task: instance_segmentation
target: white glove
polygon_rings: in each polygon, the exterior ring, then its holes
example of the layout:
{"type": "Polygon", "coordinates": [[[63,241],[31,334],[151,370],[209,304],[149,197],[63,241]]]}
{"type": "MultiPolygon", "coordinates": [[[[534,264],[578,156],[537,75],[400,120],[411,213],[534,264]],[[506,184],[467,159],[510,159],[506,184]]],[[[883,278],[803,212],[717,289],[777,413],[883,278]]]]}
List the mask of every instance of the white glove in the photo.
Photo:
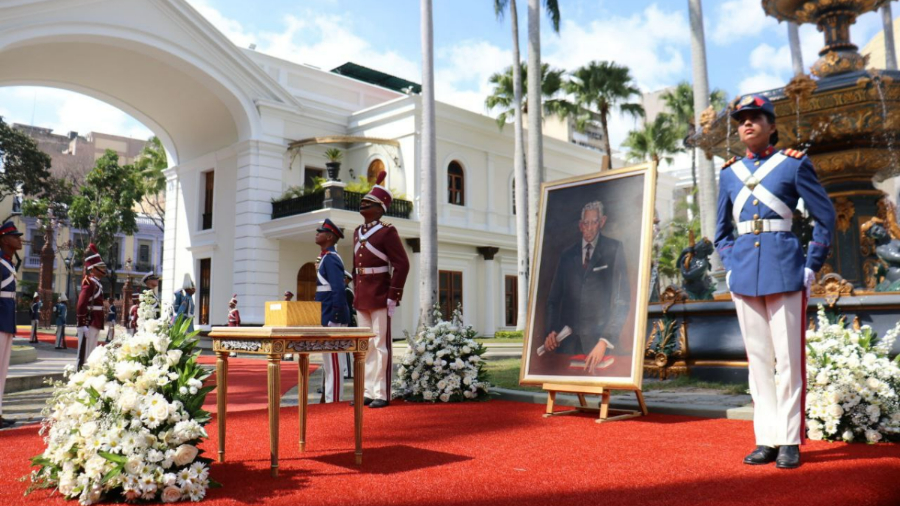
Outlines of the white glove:
{"type": "Polygon", "coordinates": [[[729,270],[726,274],[726,285],[730,291],[730,280],[731,272],[733,272],[729,270]]]}
{"type": "Polygon", "coordinates": [[[388,317],[393,317],[394,314],[396,310],[397,304],[397,302],[391,299],[387,299],[387,311],[388,317]]]}
{"type": "Polygon", "coordinates": [[[327,327],[340,327],[341,325],[335,322],[331,321],[327,323],[327,327]]]}
{"type": "Polygon", "coordinates": [[[815,279],[815,272],[808,267],[804,269],[804,284],[806,291],[807,298],[811,295],[811,287],[815,279]]]}

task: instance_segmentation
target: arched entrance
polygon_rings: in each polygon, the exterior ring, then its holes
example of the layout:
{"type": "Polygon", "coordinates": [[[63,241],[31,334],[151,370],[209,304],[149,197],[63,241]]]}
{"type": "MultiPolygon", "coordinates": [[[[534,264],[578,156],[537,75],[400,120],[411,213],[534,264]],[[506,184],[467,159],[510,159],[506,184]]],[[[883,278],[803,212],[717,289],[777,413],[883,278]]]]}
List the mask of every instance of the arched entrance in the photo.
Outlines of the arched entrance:
{"type": "Polygon", "coordinates": [[[303,265],[298,272],[297,277],[297,284],[296,301],[313,301],[316,293],[317,278],[315,264],[310,262],[303,265]]]}
{"type": "Polygon", "coordinates": [[[374,159],[370,164],[367,171],[367,176],[368,182],[374,184],[377,178],[380,173],[385,170],[384,162],[380,159],[374,159]]]}

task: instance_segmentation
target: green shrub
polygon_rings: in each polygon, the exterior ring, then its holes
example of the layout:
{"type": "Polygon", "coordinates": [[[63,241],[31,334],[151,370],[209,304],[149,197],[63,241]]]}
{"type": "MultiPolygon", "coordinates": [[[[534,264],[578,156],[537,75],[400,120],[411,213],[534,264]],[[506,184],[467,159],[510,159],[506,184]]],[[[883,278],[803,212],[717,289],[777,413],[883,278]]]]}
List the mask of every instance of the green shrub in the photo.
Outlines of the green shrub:
{"type": "Polygon", "coordinates": [[[497,331],[494,336],[494,339],[523,339],[523,331],[497,331]]]}

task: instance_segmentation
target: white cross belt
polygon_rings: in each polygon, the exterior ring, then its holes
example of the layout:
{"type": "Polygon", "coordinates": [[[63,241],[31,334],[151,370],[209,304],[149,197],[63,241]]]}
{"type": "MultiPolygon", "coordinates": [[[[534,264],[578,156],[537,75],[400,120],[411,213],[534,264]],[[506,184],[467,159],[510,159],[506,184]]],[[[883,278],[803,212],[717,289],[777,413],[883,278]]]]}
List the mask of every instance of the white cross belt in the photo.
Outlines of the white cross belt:
{"type": "Polygon", "coordinates": [[[762,185],[762,180],[789,157],[781,153],[776,153],[753,174],[742,164],[736,163],[731,165],[733,172],[744,184],[734,201],[733,212],[734,221],[740,225],[740,214],[748,199],[753,195],[785,220],[792,220],[793,211],[781,200],[762,185]]]}

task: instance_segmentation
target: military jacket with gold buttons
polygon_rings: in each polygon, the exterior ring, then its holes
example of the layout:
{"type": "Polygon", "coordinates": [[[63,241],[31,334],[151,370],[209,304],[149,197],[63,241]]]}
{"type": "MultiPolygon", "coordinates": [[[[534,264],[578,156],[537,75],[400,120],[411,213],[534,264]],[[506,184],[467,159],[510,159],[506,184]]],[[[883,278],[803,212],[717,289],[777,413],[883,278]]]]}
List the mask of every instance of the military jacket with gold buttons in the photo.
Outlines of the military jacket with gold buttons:
{"type": "Polygon", "coordinates": [[[353,242],[354,290],[355,294],[354,307],[359,310],[372,310],[386,308],[388,299],[400,302],[409,268],[409,260],[397,230],[391,225],[379,221],[369,225],[362,225],[354,231],[353,242]]]}
{"type": "Polygon", "coordinates": [[[729,275],[729,288],[734,293],[747,296],[762,296],[771,294],[798,291],[804,288],[804,266],[816,271],[822,267],[829,252],[835,221],[835,213],[832,203],[817,177],[811,161],[802,153],[792,150],[776,151],[771,147],[759,155],[748,153],[747,157],[728,160],[720,174],[715,246],[729,275]],[[813,237],[808,246],[805,256],[798,238],[790,230],[790,219],[801,197],[814,222],[813,237]]]}

